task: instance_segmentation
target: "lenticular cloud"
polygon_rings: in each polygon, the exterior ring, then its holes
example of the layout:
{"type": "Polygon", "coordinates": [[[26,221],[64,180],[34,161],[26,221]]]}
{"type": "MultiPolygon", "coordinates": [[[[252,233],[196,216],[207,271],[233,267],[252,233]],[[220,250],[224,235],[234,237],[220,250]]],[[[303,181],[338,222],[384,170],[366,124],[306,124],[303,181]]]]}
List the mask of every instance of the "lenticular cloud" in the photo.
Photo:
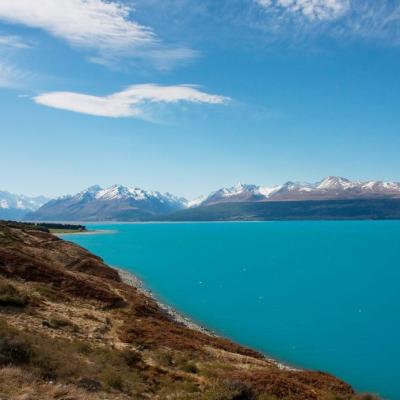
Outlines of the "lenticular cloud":
{"type": "Polygon", "coordinates": [[[33,99],[36,103],[50,107],[86,114],[98,116],[112,117],[116,118],[121,117],[140,117],[143,113],[142,107],[151,105],[153,103],[173,103],[182,102],[197,103],[222,104],[230,99],[227,97],[210,94],[201,91],[194,86],[187,85],[167,86],[161,86],[153,84],[144,84],[142,85],[133,85],[122,91],[106,96],[97,96],[79,93],[69,92],[53,92],[41,94],[33,99]]]}

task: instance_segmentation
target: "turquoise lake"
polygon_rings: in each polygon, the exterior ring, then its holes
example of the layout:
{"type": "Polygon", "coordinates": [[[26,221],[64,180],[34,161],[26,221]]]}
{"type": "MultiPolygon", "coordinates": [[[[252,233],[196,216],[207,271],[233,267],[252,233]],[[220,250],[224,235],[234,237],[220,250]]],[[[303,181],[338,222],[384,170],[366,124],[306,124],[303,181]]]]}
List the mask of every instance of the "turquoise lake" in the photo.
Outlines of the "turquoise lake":
{"type": "Polygon", "coordinates": [[[400,268],[400,221],[320,221],[314,222],[207,223],[102,224],[88,225],[92,229],[115,229],[115,233],[92,235],[65,235],[64,238],[79,244],[105,259],[108,264],[121,267],[137,275],[157,297],[203,325],[218,333],[291,365],[327,371],[351,383],[357,390],[373,392],[391,400],[400,399],[400,268]]]}

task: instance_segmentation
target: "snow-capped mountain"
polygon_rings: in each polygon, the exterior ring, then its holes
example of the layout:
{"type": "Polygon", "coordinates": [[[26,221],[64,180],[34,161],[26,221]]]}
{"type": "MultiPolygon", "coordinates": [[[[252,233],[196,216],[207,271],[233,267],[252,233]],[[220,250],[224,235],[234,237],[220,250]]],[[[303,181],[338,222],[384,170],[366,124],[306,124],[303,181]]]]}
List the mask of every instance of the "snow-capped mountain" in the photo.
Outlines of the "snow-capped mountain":
{"type": "MultiPolygon", "coordinates": [[[[185,209],[192,209],[216,204],[237,203],[262,203],[282,201],[288,202],[292,201],[374,199],[400,199],[400,183],[377,181],[355,182],[344,178],[331,176],[315,183],[307,183],[287,182],[281,185],[273,186],[259,186],[240,183],[230,188],[222,188],[206,196],[201,196],[191,201],[168,194],[162,194],[156,191],[147,191],[139,188],[116,185],[106,188],[98,186],[92,186],[74,195],[65,196],[48,202],[35,211],[36,204],[33,199],[22,198],[13,201],[14,207],[22,207],[22,200],[26,200],[33,211],[27,215],[25,219],[51,221],[102,221],[111,220],[120,221],[151,220],[185,209]]],[[[0,210],[12,202],[3,195],[0,199],[0,210]]],[[[37,202],[45,202],[45,198],[38,198],[37,202]]]]}
{"type": "Polygon", "coordinates": [[[23,195],[19,195],[10,193],[6,191],[0,191],[0,219],[18,219],[22,217],[29,212],[34,211],[41,207],[44,204],[50,200],[43,196],[31,197],[23,195]]]}
{"type": "Polygon", "coordinates": [[[34,220],[70,221],[113,220],[135,220],[148,218],[157,215],[176,211],[186,207],[187,199],[180,199],[168,193],[162,194],[156,191],[146,191],[142,189],[117,185],[106,188],[95,185],[84,190],[75,195],[66,196],[50,201],[34,213],[29,214],[27,218],[34,220]]]}
{"type": "Polygon", "coordinates": [[[354,182],[344,178],[330,176],[316,183],[302,183],[286,182],[285,184],[271,187],[253,185],[239,184],[230,188],[222,188],[212,193],[203,200],[197,202],[192,206],[201,206],[229,202],[251,202],[274,201],[326,200],[372,198],[400,198],[400,183],[377,181],[354,182]]]}

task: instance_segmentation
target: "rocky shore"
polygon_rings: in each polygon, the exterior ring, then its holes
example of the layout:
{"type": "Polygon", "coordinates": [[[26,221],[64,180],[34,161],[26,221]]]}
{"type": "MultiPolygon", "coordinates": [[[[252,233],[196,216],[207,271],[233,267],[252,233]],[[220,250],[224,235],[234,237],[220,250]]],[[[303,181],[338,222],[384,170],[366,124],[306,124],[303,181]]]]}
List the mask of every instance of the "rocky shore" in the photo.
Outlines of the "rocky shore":
{"type": "Polygon", "coordinates": [[[147,289],[144,285],[142,281],[133,274],[125,270],[116,267],[112,267],[117,270],[119,275],[121,279],[124,283],[134,287],[140,292],[147,296],[151,297],[162,310],[177,323],[182,325],[186,327],[211,336],[216,336],[213,332],[194,322],[180,313],[170,306],[167,305],[158,300],[151,290],[147,289]]]}

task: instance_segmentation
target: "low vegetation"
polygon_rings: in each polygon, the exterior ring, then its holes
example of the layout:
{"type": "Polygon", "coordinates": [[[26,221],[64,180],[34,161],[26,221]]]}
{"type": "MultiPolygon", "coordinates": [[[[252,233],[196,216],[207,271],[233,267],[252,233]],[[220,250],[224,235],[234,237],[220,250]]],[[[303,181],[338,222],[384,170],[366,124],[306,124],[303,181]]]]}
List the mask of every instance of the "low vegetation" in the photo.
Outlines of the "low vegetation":
{"type": "Polygon", "coordinates": [[[11,284],[6,281],[0,281],[0,306],[6,307],[10,306],[19,307],[25,307],[28,303],[28,297],[26,294],[22,293],[18,290],[11,284]]]}
{"type": "Polygon", "coordinates": [[[76,224],[51,223],[42,222],[38,223],[24,222],[23,223],[11,221],[3,221],[2,223],[8,226],[26,230],[32,230],[44,232],[48,233],[79,232],[83,232],[87,230],[84,225],[76,224]]]}

